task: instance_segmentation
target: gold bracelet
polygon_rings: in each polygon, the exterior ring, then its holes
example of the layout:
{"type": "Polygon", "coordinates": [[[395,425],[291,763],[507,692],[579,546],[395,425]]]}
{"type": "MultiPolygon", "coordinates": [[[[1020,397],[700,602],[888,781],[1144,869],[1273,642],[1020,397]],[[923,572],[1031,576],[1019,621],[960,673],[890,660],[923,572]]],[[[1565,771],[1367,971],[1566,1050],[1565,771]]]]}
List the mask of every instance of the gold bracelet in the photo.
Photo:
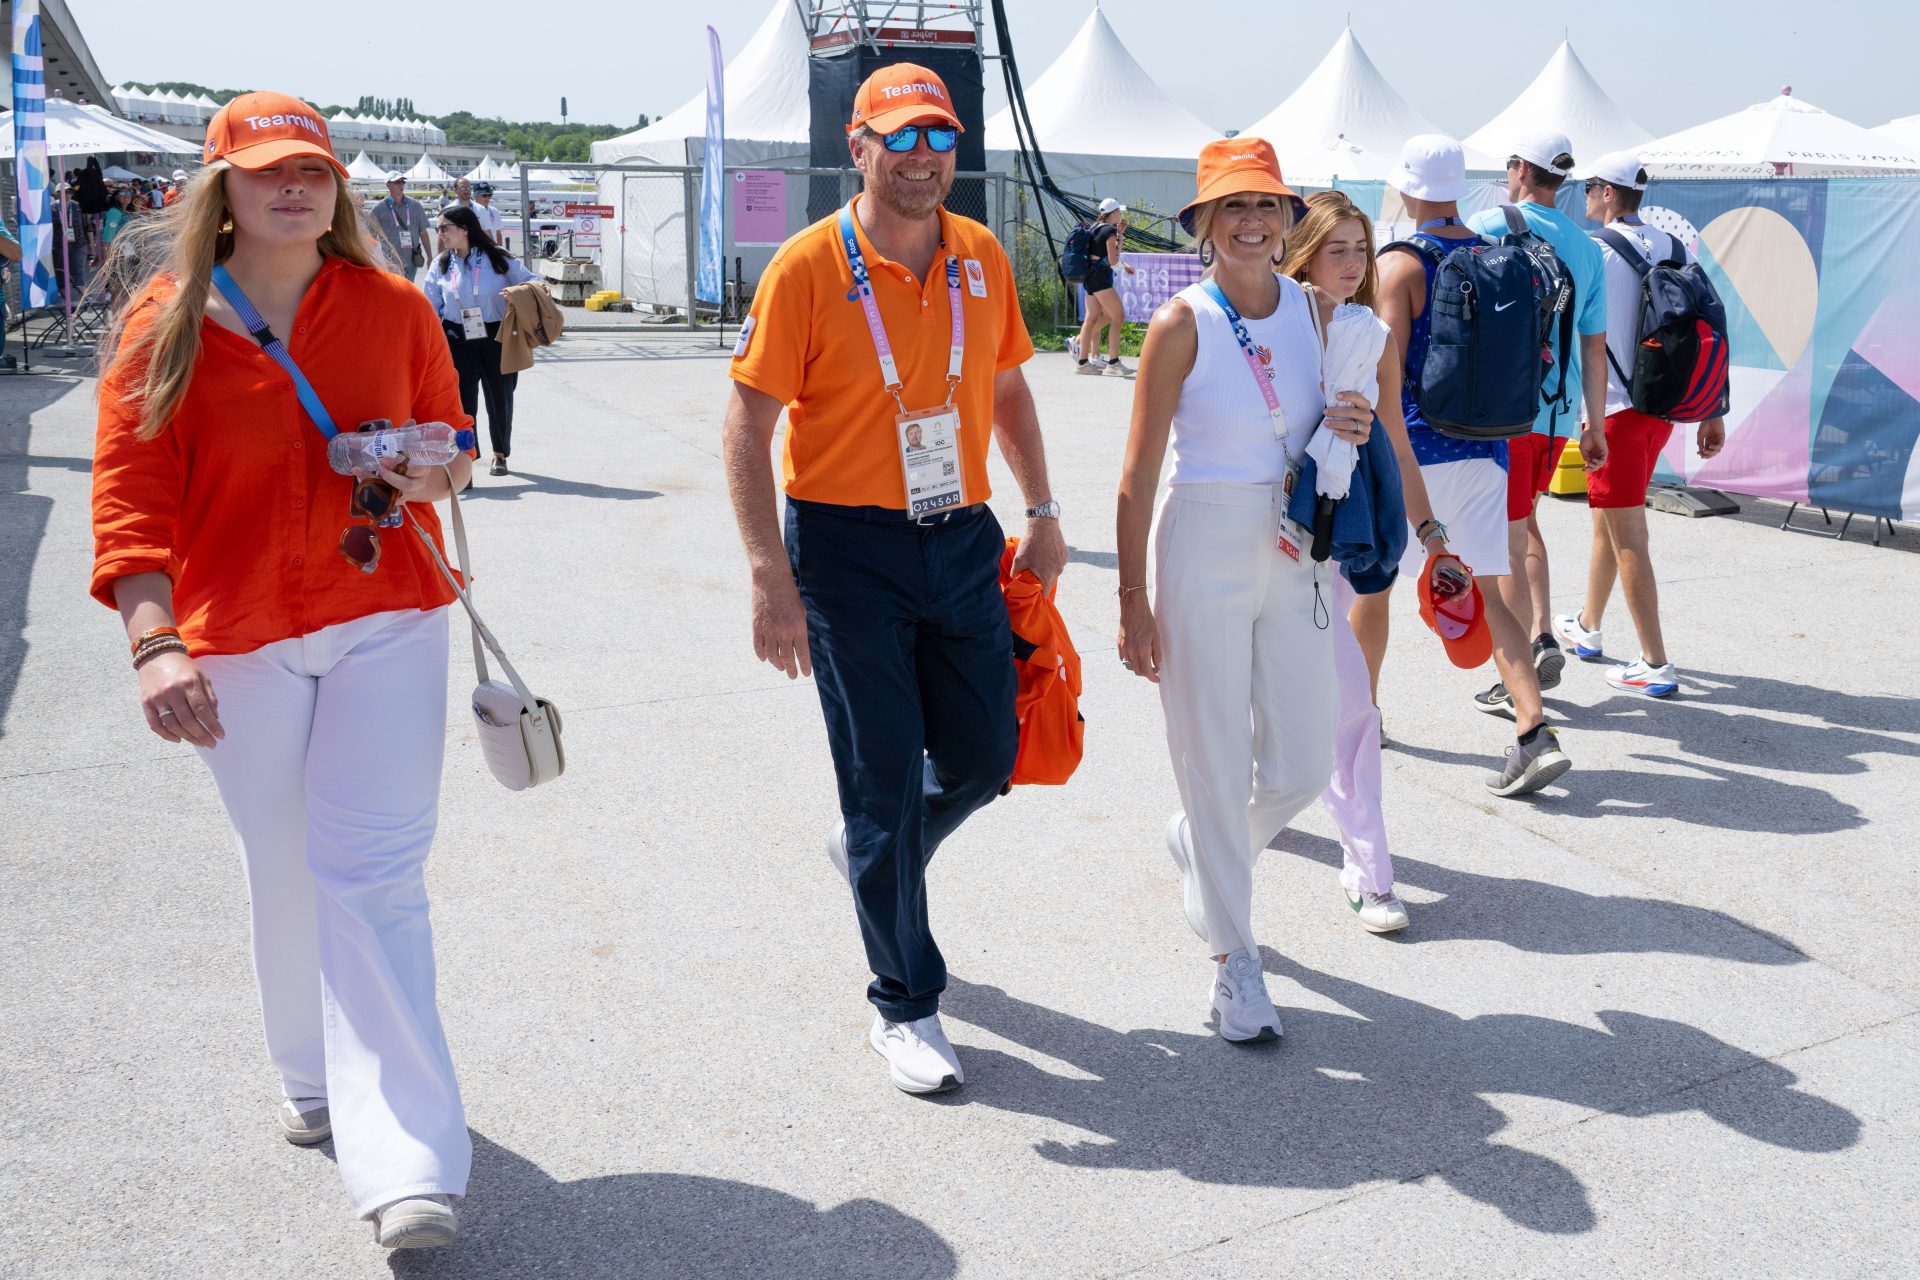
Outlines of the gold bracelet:
{"type": "Polygon", "coordinates": [[[1146,584],[1141,584],[1129,587],[1121,587],[1117,589],[1116,594],[1118,598],[1124,601],[1126,597],[1132,593],[1146,590],[1146,584]]]}

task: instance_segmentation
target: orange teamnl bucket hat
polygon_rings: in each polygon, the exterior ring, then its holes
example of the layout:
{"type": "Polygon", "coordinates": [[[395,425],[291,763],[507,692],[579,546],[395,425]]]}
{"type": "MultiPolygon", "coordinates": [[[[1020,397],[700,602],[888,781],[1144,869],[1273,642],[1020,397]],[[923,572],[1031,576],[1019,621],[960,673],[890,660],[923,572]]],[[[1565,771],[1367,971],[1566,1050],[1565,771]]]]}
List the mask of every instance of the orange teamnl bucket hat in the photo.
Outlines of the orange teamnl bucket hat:
{"type": "Polygon", "coordinates": [[[1194,215],[1201,206],[1220,197],[1242,192],[1264,192],[1287,197],[1294,203],[1296,219],[1302,215],[1303,201],[1285,182],[1275,151],[1267,140],[1255,137],[1236,137],[1209,142],[1200,152],[1196,174],[1197,194],[1177,215],[1181,226],[1191,234],[1194,215]]]}
{"type": "Polygon", "coordinates": [[[325,119],[316,108],[290,95],[269,92],[251,92],[235,97],[222,107],[209,124],[204,151],[204,161],[225,160],[238,169],[257,170],[296,156],[313,156],[324,159],[345,178],[347,172],[333,151],[325,119]]]}
{"type": "Polygon", "coordinates": [[[915,120],[930,116],[940,117],[962,132],[965,128],[958,119],[944,81],[934,72],[918,64],[898,63],[878,69],[862,83],[856,92],[848,134],[863,124],[878,134],[887,134],[915,120]]]}

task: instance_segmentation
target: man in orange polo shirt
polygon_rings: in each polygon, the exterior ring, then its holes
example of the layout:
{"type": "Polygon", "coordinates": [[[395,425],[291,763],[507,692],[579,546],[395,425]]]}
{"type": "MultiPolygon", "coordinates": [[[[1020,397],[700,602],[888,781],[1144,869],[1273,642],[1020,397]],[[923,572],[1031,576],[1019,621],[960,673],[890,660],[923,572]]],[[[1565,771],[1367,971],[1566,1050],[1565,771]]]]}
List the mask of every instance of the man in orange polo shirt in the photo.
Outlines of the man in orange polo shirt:
{"type": "Polygon", "coordinates": [[[941,208],[954,177],[958,122],[944,83],[927,68],[899,63],[876,72],[857,90],[848,142],[865,191],[845,208],[786,241],[762,277],[735,349],[724,432],[728,483],[751,568],[754,652],[790,676],[814,675],[826,720],[843,821],[830,832],[827,851],[849,880],[873,978],[867,995],[878,1011],[869,1038],[901,1090],[927,1094],[958,1086],[964,1074],[936,1014],[947,971],[929,928],[924,875],[929,856],[968,816],[1004,790],[1019,746],[1009,621],[997,576],[1005,535],[988,506],[986,452],[994,436],[1026,499],[1027,526],[1014,570],[1031,569],[1050,587],[1068,559],[1049,488],[1039,424],[1020,366],[1032,355],[1005,252],[985,226],[941,208]],[[782,460],[786,500],[784,548],[767,455],[783,406],[788,420],[782,460]]]}

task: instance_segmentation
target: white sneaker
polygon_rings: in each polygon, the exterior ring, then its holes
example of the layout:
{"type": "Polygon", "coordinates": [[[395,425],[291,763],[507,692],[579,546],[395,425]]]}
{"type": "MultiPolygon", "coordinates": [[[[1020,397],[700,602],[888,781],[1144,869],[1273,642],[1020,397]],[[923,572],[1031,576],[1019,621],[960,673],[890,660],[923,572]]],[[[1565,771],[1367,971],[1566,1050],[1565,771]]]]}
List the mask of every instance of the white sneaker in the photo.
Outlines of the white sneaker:
{"type": "Polygon", "coordinates": [[[457,1243],[459,1226],[448,1196],[435,1194],[404,1199],[380,1209],[375,1216],[375,1233],[380,1246],[390,1249],[439,1247],[457,1243]]]}
{"type": "Polygon", "coordinates": [[[1578,613],[1555,616],[1552,628],[1555,639],[1570,650],[1578,657],[1589,660],[1603,656],[1602,632],[1598,629],[1586,629],[1578,613]]]}
{"type": "Polygon", "coordinates": [[[1067,350],[1071,358],[1078,364],[1081,360],[1079,336],[1075,334],[1070,336],[1067,340],[1067,350]]]}
{"type": "Polygon", "coordinates": [[[1216,1030],[1222,1038],[1235,1043],[1265,1042],[1278,1039],[1282,1034],[1280,1019],[1264,985],[1264,976],[1258,964],[1244,949],[1231,954],[1217,968],[1211,990],[1212,1009],[1217,1016],[1216,1030]]]}
{"type": "Polygon", "coordinates": [[[1080,375],[1088,375],[1097,376],[1103,373],[1103,365],[1096,360],[1087,360],[1078,362],[1075,372],[1080,375]]]}
{"type": "Polygon", "coordinates": [[[1107,363],[1103,372],[1105,376],[1122,377],[1128,377],[1133,376],[1134,370],[1128,367],[1119,358],[1114,358],[1107,363]]]}
{"type": "Polygon", "coordinates": [[[310,1146],[325,1142],[331,1135],[330,1114],[326,1099],[303,1098],[283,1100],[278,1112],[278,1120],[284,1136],[289,1143],[299,1146],[310,1146]]]}
{"type": "Polygon", "coordinates": [[[1169,819],[1166,829],[1166,846],[1181,876],[1183,895],[1183,907],[1191,928],[1204,940],[1209,937],[1199,892],[1198,882],[1192,871],[1191,832],[1185,812],[1177,812],[1169,819]]]}
{"type": "Polygon", "coordinates": [[[1345,894],[1348,905],[1364,928],[1373,933],[1388,933],[1407,927],[1410,921],[1405,905],[1390,891],[1385,893],[1363,892],[1358,894],[1346,890],[1345,894]]]}
{"type": "Polygon", "coordinates": [[[828,857],[843,881],[850,883],[849,865],[846,844],[846,832],[844,820],[838,822],[831,828],[826,841],[826,850],[828,857]]]}
{"type": "Polygon", "coordinates": [[[909,1022],[894,1022],[877,1013],[869,1037],[870,1046],[887,1061],[892,1082],[902,1091],[914,1094],[931,1094],[953,1089],[964,1082],[964,1074],[954,1050],[945,1035],[937,1014],[909,1022]]]}
{"type": "Polygon", "coordinates": [[[1641,657],[1633,663],[1608,669],[1604,678],[1611,687],[1624,691],[1641,693],[1656,698],[1670,697],[1679,690],[1677,673],[1671,662],[1654,667],[1641,657]]]}

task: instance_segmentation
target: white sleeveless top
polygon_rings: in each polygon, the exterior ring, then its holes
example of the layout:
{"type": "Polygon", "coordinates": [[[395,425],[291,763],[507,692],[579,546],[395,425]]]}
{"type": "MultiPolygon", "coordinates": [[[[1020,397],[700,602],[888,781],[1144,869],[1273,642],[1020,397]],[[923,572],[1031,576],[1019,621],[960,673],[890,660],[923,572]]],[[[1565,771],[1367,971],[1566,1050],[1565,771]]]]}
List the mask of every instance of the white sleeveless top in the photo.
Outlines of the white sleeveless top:
{"type": "Polygon", "coordinates": [[[1275,438],[1272,421],[1226,315],[1200,284],[1187,287],[1176,295],[1191,307],[1197,326],[1197,351],[1172,416],[1170,447],[1174,463],[1169,484],[1239,483],[1276,484],[1285,479],[1288,461],[1299,458],[1325,410],[1320,381],[1320,349],[1306,292],[1292,279],[1280,279],[1279,303],[1271,317],[1243,320],[1254,343],[1272,353],[1273,384],[1289,428],[1286,444],[1275,438]]]}

